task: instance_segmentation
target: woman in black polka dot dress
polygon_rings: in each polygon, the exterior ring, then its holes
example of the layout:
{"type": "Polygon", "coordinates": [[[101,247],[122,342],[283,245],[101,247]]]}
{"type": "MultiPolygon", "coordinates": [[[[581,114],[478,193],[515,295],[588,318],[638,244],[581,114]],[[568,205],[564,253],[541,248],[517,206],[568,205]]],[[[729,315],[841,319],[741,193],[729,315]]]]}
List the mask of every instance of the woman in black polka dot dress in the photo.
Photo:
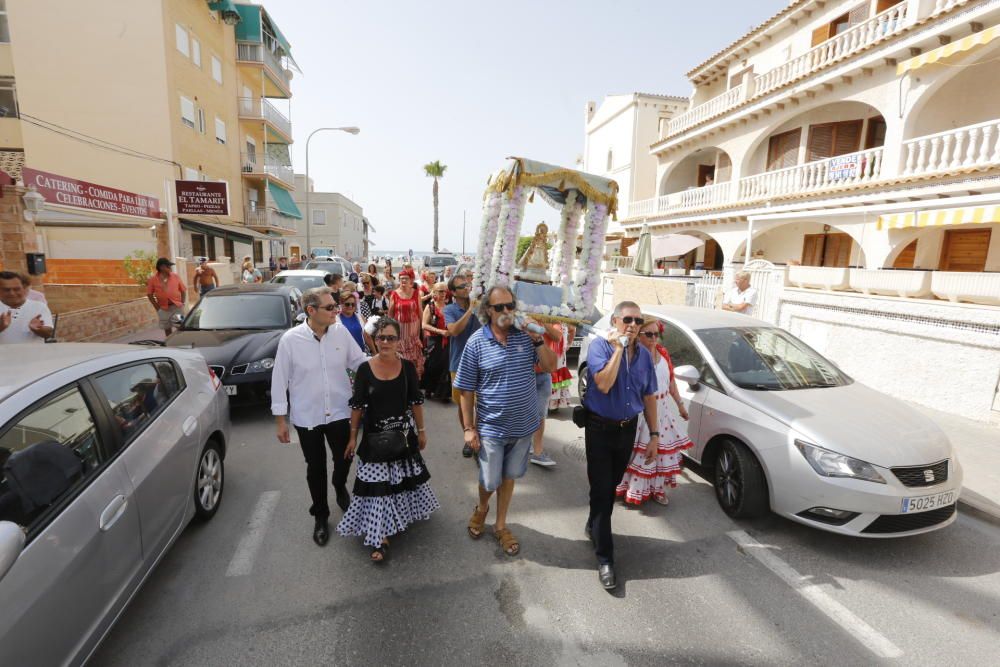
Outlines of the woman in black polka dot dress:
{"type": "Polygon", "coordinates": [[[413,522],[429,517],[440,506],[428,483],[430,476],[420,453],[427,445],[422,408],[423,400],[415,367],[411,362],[398,356],[400,326],[397,322],[387,317],[372,317],[365,328],[376,344],[377,354],[358,368],[350,405],[352,409],[350,438],[347,447],[347,455],[352,456],[358,443],[357,436],[363,418],[364,432],[403,431],[407,434],[408,450],[402,458],[386,462],[364,462],[365,446],[361,446],[352,501],[336,530],[343,536],[365,536],[364,544],[372,548],[371,559],[376,562],[384,561],[388,537],[403,531],[413,522]]]}

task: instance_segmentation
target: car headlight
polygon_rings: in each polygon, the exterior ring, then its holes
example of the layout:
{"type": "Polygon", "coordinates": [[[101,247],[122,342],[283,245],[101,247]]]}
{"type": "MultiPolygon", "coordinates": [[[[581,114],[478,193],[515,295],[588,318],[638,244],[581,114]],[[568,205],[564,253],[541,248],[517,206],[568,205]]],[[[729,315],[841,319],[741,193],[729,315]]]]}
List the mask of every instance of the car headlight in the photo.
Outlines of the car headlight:
{"type": "Polygon", "coordinates": [[[851,478],[885,484],[885,480],[873,466],[867,462],[837,453],[800,440],[795,438],[794,444],[814,470],[821,476],[851,478]]]}
{"type": "Polygon", "coordinates": [[[265,358],[263,359],[257,360],[250,363],[247,368],[246,373],[256,373],[268,371],[272,369],[274,365],[274,358],[265,358]]]}

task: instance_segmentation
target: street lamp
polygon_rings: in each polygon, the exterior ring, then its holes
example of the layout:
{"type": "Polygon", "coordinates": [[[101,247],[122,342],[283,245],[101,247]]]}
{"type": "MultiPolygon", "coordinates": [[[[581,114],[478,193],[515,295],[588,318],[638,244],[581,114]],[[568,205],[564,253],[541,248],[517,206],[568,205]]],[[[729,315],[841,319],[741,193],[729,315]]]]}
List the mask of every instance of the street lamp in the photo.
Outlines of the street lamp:
{"type": "Polygon", "coordinates": [[[306,240],[306,254],[311,256],[311,225],[310,200],[309,161],[309,143],[314,135],[319,132],[326,131],[341,131],[356,135],[360,133],[360,128],[352,125],[347,127],[325,127],[316,129],[308,135],[306,143],[306,167],[305,186],[306,190],[305,194],[306,240]]]}

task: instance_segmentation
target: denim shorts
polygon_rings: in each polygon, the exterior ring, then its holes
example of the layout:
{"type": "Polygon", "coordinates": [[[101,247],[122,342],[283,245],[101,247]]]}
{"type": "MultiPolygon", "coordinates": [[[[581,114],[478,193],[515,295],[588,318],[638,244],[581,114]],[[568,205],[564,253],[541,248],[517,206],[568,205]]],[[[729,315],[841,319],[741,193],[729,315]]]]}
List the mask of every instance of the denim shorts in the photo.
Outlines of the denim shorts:
{"type": "Polygon", "coordinates": [[[552,378],[551,373],[536,373],[536,387],[538,394],[538,403],[539,417],[542,422],[547,418],[548,412],[548,407],[551,396],[552,388],[552,378]]]}
{"type": "Polygon", "coordinates": [[[519,479],[525,475],[528,465],[532,439],[530,435],[520,438],[495,438],[484,436],[480,437],[480,447],[478,455],[479,464],[479,483],[487,491],[492,492],[496,490],[504,479],[519,479]]]}

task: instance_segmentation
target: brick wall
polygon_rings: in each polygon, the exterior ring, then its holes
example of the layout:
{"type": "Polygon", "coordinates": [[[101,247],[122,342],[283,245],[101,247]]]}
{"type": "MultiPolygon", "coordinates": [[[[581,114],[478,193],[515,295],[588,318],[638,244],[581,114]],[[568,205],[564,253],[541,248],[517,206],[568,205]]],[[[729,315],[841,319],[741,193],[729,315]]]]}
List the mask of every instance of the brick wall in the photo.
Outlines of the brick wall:
{"type": "Polygon", "coordinates": [[[47,272],[45,276],[45,283],[66,284],[98,284],[121,285],[128,284],[132,282],[128,275],[125,271],[123,261],[119,259],[61,259],[47,258],[47,272]]]}
{"type": "MultiPolygon", "coordinates": [[[[24,220],[21,196],[23,189],[11,186],[3,186],[0,192],[0,269],[26,273],[27,267],[25,253],[38,252],[35,224],[24,220]]],[[[33,277],[36,289],[41,289],[41,277],[33,277]]]]}
{"type": "Polygon", "coordinates": [[[82,285],[48,284],[44,287],[50,310],[54,313],[66,313],[140,298],[145,295],[145,289],[135,285],[82,285]]]}
{"type": "Polygon", "coordinates": [[[156,312],[145,297],[61,314],[58,320],[56,338],[62,342],[106,342],[156,325],[157,319],[156,312]]]}

